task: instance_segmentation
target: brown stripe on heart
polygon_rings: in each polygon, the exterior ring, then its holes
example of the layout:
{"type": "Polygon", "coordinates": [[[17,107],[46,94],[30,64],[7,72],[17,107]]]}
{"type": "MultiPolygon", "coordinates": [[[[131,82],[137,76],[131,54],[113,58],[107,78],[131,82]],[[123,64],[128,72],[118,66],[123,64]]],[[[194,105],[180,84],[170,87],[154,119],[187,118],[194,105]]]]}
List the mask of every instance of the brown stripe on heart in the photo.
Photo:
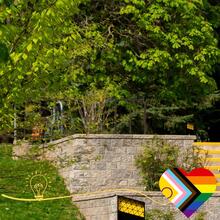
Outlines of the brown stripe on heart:
{"type": "Polygon", "coordinates": [[[171,170],[183,183],[191,192],[192,193],[183,203],[179,208],[182,212],[201,194],[201,192],[187,179],[188,178],[184,176],[178,168],[171,168],[171,170]]]}

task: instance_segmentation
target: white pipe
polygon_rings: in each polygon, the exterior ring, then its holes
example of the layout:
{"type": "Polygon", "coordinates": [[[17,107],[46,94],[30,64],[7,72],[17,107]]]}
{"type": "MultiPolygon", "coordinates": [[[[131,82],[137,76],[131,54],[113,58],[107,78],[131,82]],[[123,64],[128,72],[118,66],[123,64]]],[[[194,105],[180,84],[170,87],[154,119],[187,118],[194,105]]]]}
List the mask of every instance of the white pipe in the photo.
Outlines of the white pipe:
{"type": "Polygon", "coordinates": [[[59,104],[61,113],[63,112],[63,105],[61,101],[57,101],[57,104],[59,104]]]}

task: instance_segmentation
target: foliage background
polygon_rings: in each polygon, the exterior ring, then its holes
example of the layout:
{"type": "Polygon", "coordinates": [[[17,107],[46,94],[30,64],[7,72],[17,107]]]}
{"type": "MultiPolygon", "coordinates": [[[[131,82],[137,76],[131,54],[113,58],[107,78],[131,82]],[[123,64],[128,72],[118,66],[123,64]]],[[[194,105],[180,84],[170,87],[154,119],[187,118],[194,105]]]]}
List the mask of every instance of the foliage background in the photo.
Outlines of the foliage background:
{"type": "MultiPolygon", "coordinates": [[[[29,121],[29,127],[36,125],[36,121],[29,117],[24,109],[31,103],[39,106],[38,111],[34,113],[38,114],[42,106],[51,112],[53,107],[57,101],[61,100],[66,107],[62,123],[69,133],[81,132],[90,133],[106,132],[117,133],[186,133],[185,124],[193,121],[198,129],[207,130],[211,122],[206,123],[205,116],[218,108],[214,105],[219,98],[218,88],[219,84],[219,50],[218,46],[219,30],[219,2],[211,0],[158,0],[154,1],[134,0],[112,0],[108,1],[100,0],[76,0],[72,1],[62,0],[37,1],[33,0],[16,0],[12,1],[0,0],[0,49],[1,53],[0,80],[0,124],[2,133],[9,132],[13,129],[13,120],[16,116],[23,121],[29,121]]],[[[18,121],[17,126],[24,130],[22,123],[18,121]]]]}

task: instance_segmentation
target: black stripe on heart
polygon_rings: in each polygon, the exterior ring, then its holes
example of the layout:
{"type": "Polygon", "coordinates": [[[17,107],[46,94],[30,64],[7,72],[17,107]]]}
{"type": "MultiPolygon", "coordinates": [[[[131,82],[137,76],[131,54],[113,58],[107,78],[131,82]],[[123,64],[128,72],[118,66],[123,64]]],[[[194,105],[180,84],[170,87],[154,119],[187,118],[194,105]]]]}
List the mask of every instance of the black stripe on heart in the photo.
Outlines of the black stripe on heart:
{"type": "Polygon", "coordinates": [[[183,182],[183,184],[193,193],[188,197],[190,198],[187,198],[179,208],[182,212],[190,205],[194,202],[194,201],[201,193],[190,181],[190,180],[186,178],[178,168],[174,168],[170,170],[183,182]]]}

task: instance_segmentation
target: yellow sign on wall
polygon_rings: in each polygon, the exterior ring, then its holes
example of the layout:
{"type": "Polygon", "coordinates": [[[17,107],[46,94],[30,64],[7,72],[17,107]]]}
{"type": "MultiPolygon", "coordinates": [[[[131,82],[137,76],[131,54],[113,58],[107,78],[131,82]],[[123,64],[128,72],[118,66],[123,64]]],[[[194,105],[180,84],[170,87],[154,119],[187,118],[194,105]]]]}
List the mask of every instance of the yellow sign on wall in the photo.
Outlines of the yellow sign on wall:
{"type": "Polygon", "coordinates": [[[119,196],[118,199],[118,211],[120,212],[129,214],[134,216],[143,217],[144,219],[145,215],[145,203],[140,201],[124,197],[119,196]]]}

